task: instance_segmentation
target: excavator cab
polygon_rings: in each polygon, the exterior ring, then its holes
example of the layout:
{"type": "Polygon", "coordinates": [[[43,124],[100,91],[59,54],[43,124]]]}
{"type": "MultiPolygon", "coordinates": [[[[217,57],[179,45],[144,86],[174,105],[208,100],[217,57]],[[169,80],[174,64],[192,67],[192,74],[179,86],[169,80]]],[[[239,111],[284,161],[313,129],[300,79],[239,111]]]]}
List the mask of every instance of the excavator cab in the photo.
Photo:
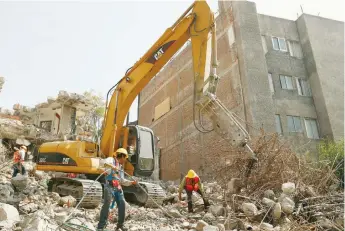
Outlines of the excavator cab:
{"type": "MultiPolygon", "coordinates": [[[[118,146],[127,149],[128,155],[128,159],[124,166],[124,169],[127,174],[138,177],[150,177],[154,171],[155,161],[156,140],[152,130],[148,128],[136,125],[129,125],[123,128],[118,146]]],[[[158,201],[162,202],[166,195],[163,189],[158,185],[146,182],[139,181],[140,187],[133,186],[123,187],[124,194],[126,201],[155,208],[155,202],[149,199],[149,197],[154,197],[158,201]],[[141,189],[144,188],[145,192],[141,189]]]]}
{"type": "Polygon", "coordinates": [[[154,162],[155,150],[154,135],[152,130],[148,128],[136,125],[130,125],[125,127],[119,143],[119,147],[123,147],[127,149],[128,155],[128,159],[125,165],[125,170],[128,174],[136,176],[141,176],[146,177],[151,176],[154,170],[154,162]]]}

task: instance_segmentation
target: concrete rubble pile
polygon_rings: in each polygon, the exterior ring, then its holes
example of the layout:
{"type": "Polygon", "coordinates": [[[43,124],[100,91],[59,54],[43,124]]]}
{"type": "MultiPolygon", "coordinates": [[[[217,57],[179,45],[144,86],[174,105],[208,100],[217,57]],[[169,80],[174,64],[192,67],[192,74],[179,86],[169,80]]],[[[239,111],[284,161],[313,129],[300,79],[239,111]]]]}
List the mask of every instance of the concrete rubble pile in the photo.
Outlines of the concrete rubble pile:
{"type": "MultiPolygon", "coordinates": [[[[95,209],[72,208],[76,205],[76,200],[71,196],[61,197],[56,193],[51,193],[47,191],[47,183],[52,174],[39,171],[33,171],[33,164],[30,162],[24,162],[25,166],[28,171],[28,176],[23,176],[19,174],[15,177],[11,179],[11,169],[9,164],[0,170],[0,230],[10,230],[37,231],[56,230],[59,226],[59,230],[69,230],[64,224],[69,226],[78,225],[87,227],[91,230],[95,230],[98,222],[101,206],[95,209]],[[66,220],[72,212],[73,214],[67,222],[66,220]]],[[[159,208],[148,208],[142,207],[132,204],[126,204],[126,226],[131,230],[225,230],[223,225],[225,218],[217,212],[213,215],[214,212],[205,213],[202,208],[202,204],[197,196],[194,198],[197,212],[193,214],[188,214],[185,204],[177,203],[176,192],[176,186],[170,185],[169,189],[169,197],[173,196],[175,200],[169,202],[169,204],[164,205],[163,210],[159,208]],[[212,222],[217,225],[211,226],[212,222]]],[[[115,228],[117,217],[117,209],[116,206],[110,218],[109,230],[115,228]]],[[[213,206],[210,211],[214,210],[213,206]]]]}
{"type": "MultiPolygon", "coordinates": [[[[205,212],[202,198],[197,194],[193,194],[194,213],[188,213],[186,203],[178,202],[178,185],[171,182],[160,182],[167,194],[166,199],[162,208],[147,208],[127,203],[126,210],[126,226],[131,230],[185,230],[196,231],[253,230],[282,231],[287,230],[336,230],[344,230],[343,192],[331,191],[326,195],[317,195],[312,187],[297,185],[291,181],[282,184],[280,190],[266,190],[258,196],[252,196],[247,194],[246,190],[237,188],[236,180],[232,179],[227,185],[226,189],[222,188],[218,182],[204,182],[205,194],[212,205],[205,212]]],[[[19,175],[11,179],[10,163],[0,169],[0,230],[46,231],[53,230],[74,230],[62,225],[73,211],[73,214],[65,225],[71,226],[76,225],[87,227],[91,230],[95,230],[99,217],[101,205],[95,209],[72,208],[77,202],[72,196],[62,197],[55,193],[48,193],[47,188],[47,183],[52,174],[39,171],[33,171],[34,167],[32,162],[24,162],[25,166],[28,171],[28,176],[19,175]]],[[[108,227],[111,231],[115,227],[117,216],[117,207],[112,213],[108,227]]],[[[182,197],[186,202],[186,194],[182,193],[182,197]]]]}
{"type": "MultiPolygon", "coordinates": [[[[231,231],[248,230],[283,231],[294,230],[344,230],[344,195],[342,191],[330,190],[328,194],[319,196],[311,186],[302,186],[296,187],[295,183],[289,182],[283,183],[280,190],[267,190],[262,193],[252,197],[247,194],[245,189],[237,188],[238,186],[232,182],[238,179],[232,179],[227,185],[226,189],[220,187],[217,182],[209,183],[205,183],[206,193],[210,199],[211,205],[207,213],[200,212],[195,215],[197,219],[197,224],[207,224],[210,228],[205,230],[233,230],[231,231]]],[[[172,198],[171,202],[177,202],[176,186],[170,185],[167,187],[168,193],[168,197],[172,198]]],[[[197,206],[202,206],[202,199],[194,195],[194,201],[197,206]]],[[[197,230],[204,230],[200,229],[193,227],[197,230]]],[[[192,225],[193,221],[189,220],[192,225]]]]}
{"type": "Polygon", "coordinates": [[[23,121],[6,118],[0,118],[0,137],[3,138],[12,139],[23,138],[32,140],[33,139],[38,139],[46,141],[52,141],[61,139],[59,137],[48,132],[43,129],[37,128],[36,126],[27,124],[23,124],[22,122],[23,121]]]}

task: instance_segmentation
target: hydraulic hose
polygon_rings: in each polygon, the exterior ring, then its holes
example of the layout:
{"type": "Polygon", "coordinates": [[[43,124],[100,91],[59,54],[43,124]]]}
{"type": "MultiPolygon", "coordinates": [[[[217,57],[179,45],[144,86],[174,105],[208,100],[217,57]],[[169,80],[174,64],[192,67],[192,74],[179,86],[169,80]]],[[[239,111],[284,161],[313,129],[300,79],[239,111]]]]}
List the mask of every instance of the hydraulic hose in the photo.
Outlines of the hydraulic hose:
{"type": "Polygon", "coordinates": [[[59,225],[55,230],[55,231],[59,229],[61,226],[65,225],[69,226],[69,223],[67,223],[76,210],[78,208],[85,197],[90,191],[92,187],[94,184],[95,183],[96,183],[99,178],[107,172],[107,170],[105,171],[103,171],[94,181],[91,185],[88,191],[86,191],[82,198],[81,198],[79,202],[74,208],[72,212],[67,217],[62,224],[59,225]]]}
{"type": "MultiPolygon", "coordinates": [[[[88,191],[87,190],[81,199],[80,199],[79,203],[75,206],[73,210],[67,217],[62,224],[61,224],[54,230],[57,231],[60,227],[65,226],[66,226],[73,229],[72,224],[68,223],[72,216],[80,205],[83,200],[87,194],[88,194],[92,187],[95,182],[97,182],[97,180],[109,170],[105,170],[97,177],[91,185],[88,191]]],[[[152,198],[140,184],[137,184],[137,186],[141,188],[143,191],[148,197],[148,199],[151,199],[157,206],[162,212],[170,218],[173,218],[169,213],[152,198]]],[[[136,181],[133,177],[124,171],[122,172],[127,175],[131,180],[136,181]]],[[[83,227],[82,226],[83,230],[88,229],[84,227],[83,227]]]]}

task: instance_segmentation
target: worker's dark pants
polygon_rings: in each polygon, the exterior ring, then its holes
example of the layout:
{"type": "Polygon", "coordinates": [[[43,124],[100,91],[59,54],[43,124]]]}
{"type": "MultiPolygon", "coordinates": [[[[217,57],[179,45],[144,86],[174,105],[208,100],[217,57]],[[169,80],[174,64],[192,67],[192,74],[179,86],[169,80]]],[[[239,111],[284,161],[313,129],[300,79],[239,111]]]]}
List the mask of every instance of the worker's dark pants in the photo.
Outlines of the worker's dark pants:
{"type": "MultiPolygon", "coordinates": [[[[115,191],[118,189],[115,189],[111,186],[109,184],[105,184],[104,187],[104,201],[100,214],[100,220],[98,224],[98,229],[102,229],[106,226],[108,218],[110,205],[112,198],[113,193],[114,189],[115,191]]],[[[118,209],[118,227],[122,227],[124,223],[125,217],[125,203],[124,199],[123,192],[117,191],[115,197],[116,202],[118,209]]]]}
{"type": "Polygon", "coordinates": [[[20,173],[23,175],[25,175],[26,171],[22,163],[17,163],[13,165],[13,172],[12,177],[16,177],[17,174],[20,173]]]}
{"type": "MultiPolygon", "coordinates": [[[[186,193],[187,193],[188,209],[190,211],[192,210],[193,206],[192,199],[192,195],[193,191],[189,191],[185,189],[186,193]]],[[[202,197],[204,204],[204,205],[206,208],[209,204],[207,198],[206,200],[203,194],[200,190],[199,188],[196,192],[202,197]]]]}

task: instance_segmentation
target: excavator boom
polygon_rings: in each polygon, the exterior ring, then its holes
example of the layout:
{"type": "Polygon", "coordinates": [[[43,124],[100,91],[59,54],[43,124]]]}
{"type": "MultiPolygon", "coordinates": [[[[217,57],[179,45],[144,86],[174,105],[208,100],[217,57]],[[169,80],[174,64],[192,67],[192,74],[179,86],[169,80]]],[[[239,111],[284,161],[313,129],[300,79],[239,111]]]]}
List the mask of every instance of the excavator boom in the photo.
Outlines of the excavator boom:
{"type": "Polygon", "coordinates": [[[100,146],[102,153],[108,156],[118,147],[120,136],[121,134],[117,131],[121,130],[130,107],[135,98],[140,92],[149,82],[184,44],[191,38],[193,48],[193,67],[196,78],[197,86],[199,89],[203,87],[205,73],[207,44],[209,33],[214,26],[214,16],[209,7],[206,1],[195,1],[170,28],[168,28],[152,47],[144,55],[117,84],[109,102],[106,112],[103,125],[103,133],[100,146]]]}

